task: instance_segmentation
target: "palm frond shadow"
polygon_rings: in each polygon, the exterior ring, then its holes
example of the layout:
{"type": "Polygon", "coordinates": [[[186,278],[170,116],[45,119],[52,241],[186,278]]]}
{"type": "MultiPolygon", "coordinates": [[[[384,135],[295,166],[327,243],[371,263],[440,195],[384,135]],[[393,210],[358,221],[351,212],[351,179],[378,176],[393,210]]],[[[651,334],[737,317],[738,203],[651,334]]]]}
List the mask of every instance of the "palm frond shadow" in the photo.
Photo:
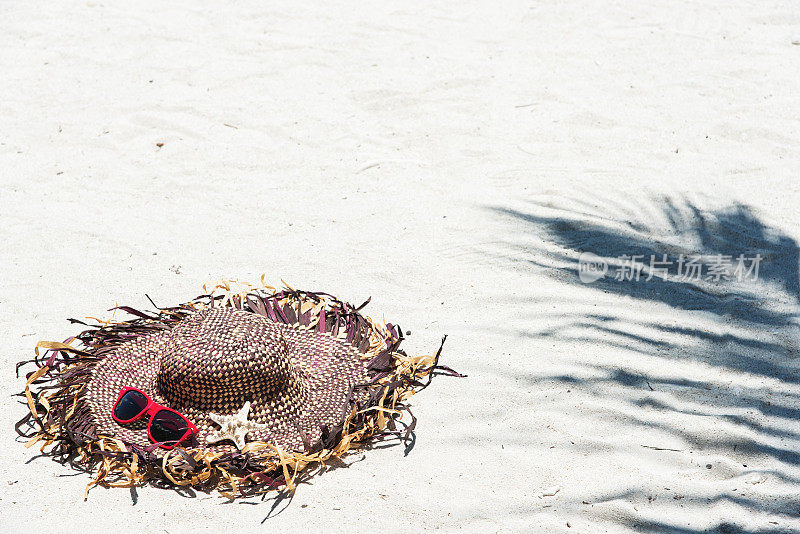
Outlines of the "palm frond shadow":
{"type": "MultiPolygon", "coordinates": [[[[549,300],[547,309],[533,303],[516,335],[567,347],[602,345],[638,357],[627,369],[590,357],[579,363],[580,371],[557,375],[528,377],[528,382],[580,386],[607,415],[625,419],[629,425],[654,428],[673,435],[687,446],[727,455],[748,454],[769,458],[778,478],[789,483],[800,482],[800,330],[798,323],[800,304],[800,248],[793,238],[763,222],[753,209],[739,202],[705,210],[687,198],[658,197],[642,203],[624,204],[615,200],[546,199],[528,203],[522,208],[488,207],[512,227],[515,238],[491,254],[518,270],[532,269],[575,287],[563,293],[563,302],[549,300]],[[748,280],[687,279],[679,272],[678,257],[697,255],[705,273],[714,257],[730,257],[734,262],[739,255],[761,258],[757,276],[748,280]],[[586,285],[579,278],[579,256],[590,252],[612,267],[620,265],[620,256],[641,256],[644,267],[640,280],[625,280],[608,275],[586,285]],[[730,429],[718,438],[695,434],[654,415],[665,413],[716,418],[730,429]],[[673,260],[658,276],[647,277],[649,257],[673,260]],[[704,366],[708,378],[687,377],[682,371],[683,365],[704,366]],[[672,364],[655,372],[651,364],[657,360],[672,364]],[[625,406],[624,413],[613,413],[620,400],[625,406]]],[[[728,498],[732,504],[755,512],[782,513],[761,507],[758,500],[728,498]]],[[[796,518],[799,510],[787,504],[785,514],[796,518]]],[[[722,526],[725,531],[746,532],[731,524],[722,526]]]]}

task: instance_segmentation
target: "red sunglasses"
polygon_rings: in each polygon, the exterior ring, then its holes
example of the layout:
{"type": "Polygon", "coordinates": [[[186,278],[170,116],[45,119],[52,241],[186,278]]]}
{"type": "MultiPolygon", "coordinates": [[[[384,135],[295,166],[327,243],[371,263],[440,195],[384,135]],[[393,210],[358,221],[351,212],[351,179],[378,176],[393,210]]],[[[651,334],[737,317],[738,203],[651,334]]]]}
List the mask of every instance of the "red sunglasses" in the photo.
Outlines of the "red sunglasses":
{"type": "Polygon", "coordinates": [[[180,413],[155,402],[139,389],[131,387],[122,387],[119,396],[113,407],[112,416],[115,421],[123,424],[133,422],[145,416],[150,416],[147,428],[149,439],[164,449],[171,449],[187,438],[198,433],[196,426],[180,413]]]}

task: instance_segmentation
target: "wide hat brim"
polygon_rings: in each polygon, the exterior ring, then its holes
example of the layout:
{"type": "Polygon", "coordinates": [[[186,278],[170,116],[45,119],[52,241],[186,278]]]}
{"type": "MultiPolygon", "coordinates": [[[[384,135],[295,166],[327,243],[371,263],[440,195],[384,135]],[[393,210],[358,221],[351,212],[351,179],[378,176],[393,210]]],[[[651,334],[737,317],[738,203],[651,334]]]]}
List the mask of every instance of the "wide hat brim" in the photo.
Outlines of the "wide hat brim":
{"type": "MultiPolygon", "coordinates": [[[[229,498],[283,488],[293,490],[299,479],[313,475],[333,459],[374,440],[398,437],[409,445],[417,419],[403,420],[403,413],[410,413],[405,400],[427,385],[435,374],[461,375],[438,363],[441,348],[433,355],[410,356],[399,348],[404,336],[397,325],[376,323],[360,312],[366,302],[357,308],[328,294],[286,289],[235,287],[224,281],[202,296],[182,305],[146,313],[127,307],[116,308],[136,316],[128,321],[107,321],[94,326],[73,320],[90,328],[63,343],[41,342],[37,345],[37,357],[17,365],[35,364],[36,369],[28,373],[24,396],[29,412],[16,426],[17,432],[28,439],[27,446],[40,445],[43,453],[95,473],[95,479],[87,485],[128,486],[147,482],[205,490],[216,489],[229,498]],[[207,418],[208,410],[180,407],[201,430],[198,441],[166,451],[150,443],[144,428],[124,428],[109,421],[110,410],[121,386],[136,386],[149,393],[155,402],[170,405],[152,380],[158,368],[158,345],[186,320],[206,312],[210,308],[223,309],[232,314],[251,314],[270,328],[279,329],[294,348],[305,346],[314,350],[293,350],[293,358],[324,372],[328,383],[320,381],[303,414],[253,399],[255,421],[269,425],[268,431],[248,435],[248,442],[241,450],[229,443],[209,444],[202,440],[215,425],[207,418]]],[[[236,398],[224,412],[235,412],[244,398],[236,398]]]]}

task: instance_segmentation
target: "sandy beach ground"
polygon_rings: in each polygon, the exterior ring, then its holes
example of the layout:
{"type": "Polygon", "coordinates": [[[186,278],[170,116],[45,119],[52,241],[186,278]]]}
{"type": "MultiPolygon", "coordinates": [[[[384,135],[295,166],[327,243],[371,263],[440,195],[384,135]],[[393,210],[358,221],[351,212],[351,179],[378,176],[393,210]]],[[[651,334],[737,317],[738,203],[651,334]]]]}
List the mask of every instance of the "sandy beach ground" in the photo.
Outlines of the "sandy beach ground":
{"type": "Polygon", "coordinates": [[[0,2],[0,328],[5,408],[0,416],[0,531],[5,532],[413,532],[423,530],[479,532],[792,532],[800,530],[800,388],[798,246],[800,102],[800,10],[794,2],[325,2],[100,2],[0,2]],[[90,477],[40,456],[15,439],[13,424],[24,414],[13,364],[31,356],[37,340],[60,340],[77,332],[67,317],[106,316],[113,305],[178,304],[202,292],[202,283],[223,277],[256,280],[261,273],[299,288],[330,291],[354,303],[372,297],[367,313],[409,329],[406,350],[427,354],[448,334],[442,361],[470,377],[440,378],[411,402],[418,422],[416,447],[405,457],[401,446],[367,451],[299,488],[291,504],[251,499],[231,503],[215,494],[184,495],[154,488],[92,490],[86,503],[82,494],[90,477]],[[576,262],[583,251],[610,261],[623,255],[758,254],[764,257],[757,281],[614,280],[580,283],[576,262]]]}

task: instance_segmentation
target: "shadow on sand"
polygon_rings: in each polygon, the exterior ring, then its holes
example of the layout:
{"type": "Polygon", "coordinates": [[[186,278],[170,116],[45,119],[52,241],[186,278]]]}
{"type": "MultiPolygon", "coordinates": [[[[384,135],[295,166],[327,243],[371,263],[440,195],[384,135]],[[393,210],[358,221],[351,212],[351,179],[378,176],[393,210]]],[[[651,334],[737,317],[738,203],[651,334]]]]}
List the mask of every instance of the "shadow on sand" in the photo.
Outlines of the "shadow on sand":
{"type": "MultiPolygon", "coordinates": [[[[623,368],[588,356],[580,365],[584,371],[543,377],[526,377],[529,384],[559,383],[583,390],[603,414],[623,419],[627,425],[659,429],[675,437],[685,448],[725,455],[742,466],[741,457],[761,457],[772,467],[769,477],[796,485],[800,463],[800,371],[798,312],[800,300],[800,248],[795,240],[762,222],[753,210],[742,204],[729,204],[705,211],[689,200],[661,197],[632,206],[611,200],[550,199],[529,203],[521,209],[489,207],[513,228],[515,238],[497,255],[513,268],[541,272],[575,287],[546,311],[526,316],[526,325],[515,334],[570,347],[582,342],[640,354],[643,363],[623,368]],[[609,267],[606,276],[591,283],[580,282],[578,257],[589,252],[609,267]],[[708,417],[725,425],[725,433],[703,432],[670,422],[689,417],[708,417]],[[687,378],[680,370],[687,365],[706,368],[707,379],[687,378]],[[646,361],[669,359],[669,372],[650,372],[646,361]],[[700,278],[687,275],[687,261],[691,258],[699,267],[700,278]],[[741,254],[745,269],[734,272],[741,254]],[[651,256],[661,270],[650,270],[651,256]],[[720,276],[718,264],[731,266],[720,276]],[[621,403],[627,408],[621,411],[609,406],[621,403]]],[[[790,495],[758,500],[724,492],[718,495],[687,495],[685,502],[701,507],[723,501],[746,512],[796,519],[800,514],[800,502],[790,495]]],[[[766,523],[763,530],[748,530],[732,521],[697,528],[655,522],[642,515],[628,517],[625,525],[646,532],[771,532],[772,527],[766,523]]],[[[603,498],[636,502],[647,498],[639,488],[603,498]]]]}

